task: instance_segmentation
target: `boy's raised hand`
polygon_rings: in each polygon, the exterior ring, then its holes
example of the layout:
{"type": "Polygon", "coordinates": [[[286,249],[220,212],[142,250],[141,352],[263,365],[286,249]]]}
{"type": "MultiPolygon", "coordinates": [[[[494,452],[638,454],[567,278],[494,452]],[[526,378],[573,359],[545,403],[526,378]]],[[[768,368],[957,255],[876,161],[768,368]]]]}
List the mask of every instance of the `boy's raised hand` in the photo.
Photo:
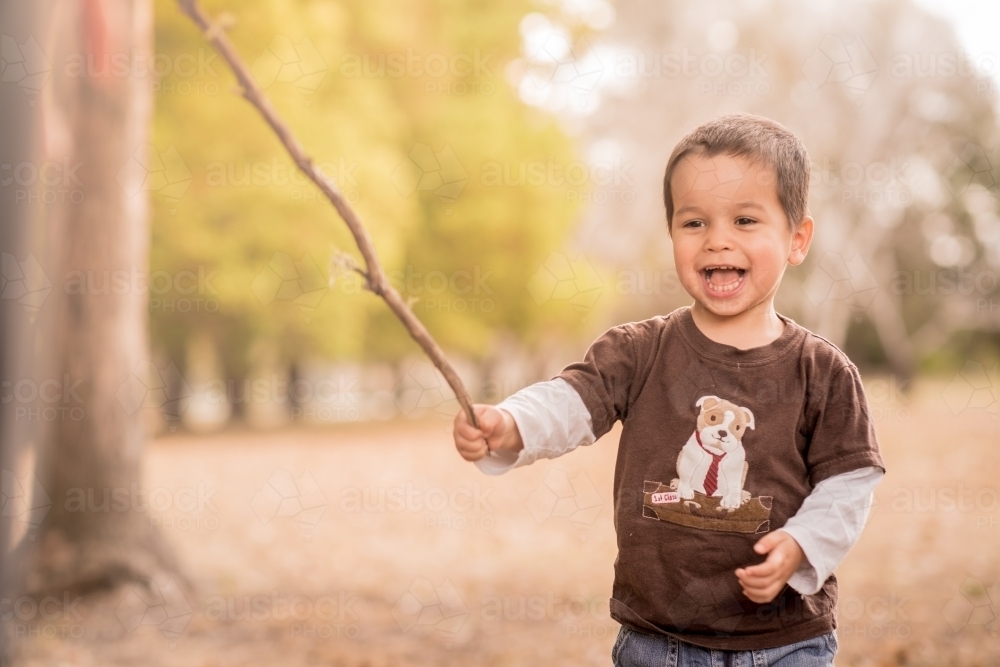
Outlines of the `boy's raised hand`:
{"type": "Polygon", "coordinates": [[[455,418],[453,433],[456,447],[461,456],[468,461],[477,461],[487,456],[491,450],[521,451],[523,445],[517,425],[510,414],[487,404],[474,404],[473,409],[480,428],[472,427],[464,410],[460,410],[455,418]]]}
{"type": "Polygon", "coordinates": [[[790,534],[779,529],[767,534],[755,543],[754,550],[761,554],[768,553],[767,559],[762,563],[744,568],[738,568],[735,572],[746,596],[753,601],[762,604],[770,602],[777,596],[805,558],[803,551],[797,542],[790,534]]]}

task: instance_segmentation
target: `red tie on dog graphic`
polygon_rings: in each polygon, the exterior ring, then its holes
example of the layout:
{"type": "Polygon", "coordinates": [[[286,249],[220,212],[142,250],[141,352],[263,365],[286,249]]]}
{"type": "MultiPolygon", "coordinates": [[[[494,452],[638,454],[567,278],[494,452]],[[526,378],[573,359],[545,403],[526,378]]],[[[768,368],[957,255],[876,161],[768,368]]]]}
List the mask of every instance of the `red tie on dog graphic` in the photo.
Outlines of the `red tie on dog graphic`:
{"type": "Polygon", "coordinates": [[[713,457],[705,477],[704,484],[705,494],[711,497],[716,490],[718,482],[718,469],[720,461],[726,456],[726,453],[720,454],[715,454],[709,450],[702,444],[700,434],[695,430],[695,436],[698,444],[704,451],[713,457]]]}

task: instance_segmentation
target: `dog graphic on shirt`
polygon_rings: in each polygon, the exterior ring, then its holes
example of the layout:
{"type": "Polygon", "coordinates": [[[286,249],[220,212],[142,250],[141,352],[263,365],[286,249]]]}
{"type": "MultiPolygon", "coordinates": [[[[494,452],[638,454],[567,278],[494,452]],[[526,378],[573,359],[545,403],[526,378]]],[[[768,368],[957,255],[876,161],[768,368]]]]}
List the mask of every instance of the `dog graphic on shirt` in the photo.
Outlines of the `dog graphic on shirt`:
{"type": "Polygon", "coordinates": [[[754,416],[750,410],[715,396],[704,396],[697,400],[696,407],[700,408],[695,431],[680,452],[677,462],[678,477],[673,480],[670,486],[676,489],[681,499],[692,500],[696,491],[706,496],[720,497],[720,508],[737,509],[752,495],[743,489],[748,468],[742,439],[748,429],[755,429],[754,416]]]}

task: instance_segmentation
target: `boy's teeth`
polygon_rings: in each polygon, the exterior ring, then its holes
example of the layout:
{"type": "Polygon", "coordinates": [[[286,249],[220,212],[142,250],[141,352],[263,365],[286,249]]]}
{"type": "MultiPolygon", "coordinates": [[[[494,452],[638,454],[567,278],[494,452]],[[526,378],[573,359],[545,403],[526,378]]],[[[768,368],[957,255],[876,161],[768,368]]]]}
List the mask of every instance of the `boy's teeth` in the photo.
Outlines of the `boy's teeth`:
{"type": "Polygon", "coordinates": [[[747,270],[729,266],[718,266],[704,269],[706,280],[712,292],[728,292],[736,290],[741,285],[747,270]]]}

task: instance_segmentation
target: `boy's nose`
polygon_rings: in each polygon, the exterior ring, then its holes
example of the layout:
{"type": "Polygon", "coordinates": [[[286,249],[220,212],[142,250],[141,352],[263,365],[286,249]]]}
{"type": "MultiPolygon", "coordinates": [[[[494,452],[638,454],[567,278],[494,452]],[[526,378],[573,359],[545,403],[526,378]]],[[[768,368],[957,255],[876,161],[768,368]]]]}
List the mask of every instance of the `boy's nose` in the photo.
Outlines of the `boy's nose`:
{"type": "Polygon", "coordinates": [[[709,231],[706,243],[706,248],[711,251],[730,250],[734,247],[728,229],[723,225],[711,225],[709,231]]]}

